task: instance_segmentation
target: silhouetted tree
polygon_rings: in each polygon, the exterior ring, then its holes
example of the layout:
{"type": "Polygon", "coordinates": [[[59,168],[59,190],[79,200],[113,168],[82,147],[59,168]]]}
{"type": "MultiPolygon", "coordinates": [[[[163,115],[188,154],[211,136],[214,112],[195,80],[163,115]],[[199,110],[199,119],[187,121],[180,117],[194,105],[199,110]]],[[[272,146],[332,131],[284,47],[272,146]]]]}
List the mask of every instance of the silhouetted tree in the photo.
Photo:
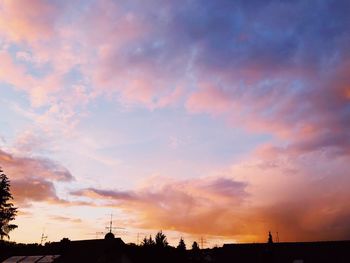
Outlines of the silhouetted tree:
{"type": "Polygon", "coordinates": [[[157,247],[163,248],[168,246],[167,238],[166,237],[162,232],[163,231],[159,231],[156,235],[155,238],[155,242],[157,247]]]}
{"type": "Polygon", "coordinates": [[[142,246],[146,247],[150,247],[155,245],[154,239],[153,241],[151,234],[148,239],[146,236],[143,240],[142,245],[142,246]]]}
{"type": "Polygon", "coordinates": [[[66,242],[67,243],[68,242],[69,244],[70,240],[71,239],[64,237],[66,238],[62,238],[60,242],[63,242],[61,243],[66,242]]]}
{"type": "Polygon", "coordinates": [[[182,251],[186,250],[186,245],[182,237],[181,237],[178,245],[177,248],[178,249],[182,251]]]}
{"type": "Polygon", "coordinates": [[[273,239],[272,236],[271,231],[269,231],[268,240],[268,244],[272,244],[273,243],[273,239]]]}
{"type": "Polygon", "coordinates": [[[10,182],[6,175],[3,172],[1,168],[0,169],[0,237],[2,241],[4,237],[10,238],[9,237],[8,233],[14,229],[17,228],[17,225],[11,224],[8,223],[13,220],[14,220],[17,213],[17,208],[10,202],[9,201],[13,199],[12,195],[10,192],[10,182]]]}
{"type": "Polygon", "coordinates": [[[199,250],[199,247],[197,242],[195,240],[192,245],[192,250],[196,251],[199,250]]]}

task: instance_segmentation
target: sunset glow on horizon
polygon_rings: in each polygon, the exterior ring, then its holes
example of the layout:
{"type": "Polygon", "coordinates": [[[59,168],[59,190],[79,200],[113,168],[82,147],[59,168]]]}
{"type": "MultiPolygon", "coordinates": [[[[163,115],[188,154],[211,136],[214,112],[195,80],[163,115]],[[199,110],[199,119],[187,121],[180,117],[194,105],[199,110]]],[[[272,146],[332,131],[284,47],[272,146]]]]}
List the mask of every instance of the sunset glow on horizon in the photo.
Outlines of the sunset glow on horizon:
{"type": "Polygon", "coordinates": [[[282,241],[350,240],[350,1],[310,1],[152,0],[146,1],[90,0],[86,1],[0,0],[0,166],[11,181],[11,190],[19,213],[15,221],[19,228],[10,233],[11,241],[40,243],[42,233],[48,236],[47,241],[58,241],[65,237],[73,240],[101,238],[112,213],[116,234],[126,242],[138,243],[145,237],[162,229],[173,246],[183,236],[187,245],[204,238],[206,247],[235,242],[266,242],[269,230],[282,241]]]}

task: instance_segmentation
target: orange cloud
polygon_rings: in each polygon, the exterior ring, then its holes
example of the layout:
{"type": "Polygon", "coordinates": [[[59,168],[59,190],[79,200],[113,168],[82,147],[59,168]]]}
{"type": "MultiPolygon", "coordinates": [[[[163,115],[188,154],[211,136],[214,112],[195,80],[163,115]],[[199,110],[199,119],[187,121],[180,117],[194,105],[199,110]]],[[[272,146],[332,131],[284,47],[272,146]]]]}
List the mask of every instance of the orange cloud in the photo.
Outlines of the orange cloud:
{"type": "Polygon", "coordinates": [[[235,222],[240,219],[229,221],[226,217],[234,211],[228,211],[226,207],[233,207],[237,213],[242,206],[247,195],[244,189],[246,184],[227,178],[206,178],[204,179],[192,180],[176,182],[176,181],[160,183],[156,185],[152,182],[138,191],[132,192],[125,192],[96,189],[92,188],[72,193],[75,195],[80,195],[91,198],[106,200],[108,205],[114,205],[132,214],[136,214],[139,222],[135,226],[143,228],[159,228],[194,233],[223,234],[230,229],[234,229],[235,222]]]}
{"type": "Polygon", "coordinates": [[[66,168],[48,159],[18,156],[8,153],[0,149],[0,163],[2,168],[9,178],[11,182],[11,188],[13,191],[14,200],[17,205],[28,206],[33,202],[47,202],[61,204],[67,203],[67,201],[61,199],[57,196],[54,182],[63,182],[72,181],[74,178],[66,168]]]}
{"type": "Polygon", "coordinates": [[[50,202],[55,202],[60,201],[56,194],[55,188],[52,182],[42,179],[26,178],[28,179],[16,180],[12,180],[11,183],[11,190],[12,188],[15,203],[20,205],[21,207],[25,206],[30,205],[31,202],[43,202],[41,201],[50,202]]]}
{"type": "Polygon", "coordinates": [[[132,226],[137,228],[174,230],[192,235],[217,236],[248,242],[266,241],[266,234],[270,229],[274,235],[279,232],[280,241],[302,241],[340,239],[348,239],[350,235],[350,229],[347,222],[350,218],[350,195],[347,190],[349,183],[347,164],[350,160],[346,157],[339,157],[327,163],[327,157],[314,152],[303,156],[289,154],[288,149],[280,150],[266,146],[245,162],[237,163],[223,175],[186,180],[169,180],[162,178],[155,178],[134,191],[105,190],[93,188],[85,189],[72,193],[76,196],[81,196],[87,198],[92,202],[98,201],[101,205],[110,206],[120,209],[133,219],[132,226]],[[331,175],[326,171],[332,171],[331,175]]]}

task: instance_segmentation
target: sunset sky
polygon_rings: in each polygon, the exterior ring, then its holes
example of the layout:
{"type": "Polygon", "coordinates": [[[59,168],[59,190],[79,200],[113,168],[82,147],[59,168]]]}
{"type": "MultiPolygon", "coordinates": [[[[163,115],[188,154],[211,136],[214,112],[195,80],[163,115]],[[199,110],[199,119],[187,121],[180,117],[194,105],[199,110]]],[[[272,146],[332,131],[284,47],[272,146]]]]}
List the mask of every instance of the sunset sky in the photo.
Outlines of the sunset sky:
{"type": "Polygon", "coordinates": [[[112,212],[114,225],[121,228],[115,231],[126,242],[134,242],[162,229],[174,246],[182,235],[188,247],[202,236],[208,247],[231,242],[266,242],[269,230],[282,241],[301,241],[350,239],[350,2],[325,0],[313,1],[155,0],[139,1],[87,0],[66,1],[52,0],[0,0],[0,165],[11,181],[11,190],[19,213],[15,222],[19,227],[9,235],[15,242],[39,242],[43,231],[48,237],[47,241],[58,241],[66,236],[72,240],[96,238],[96,232],[104,231],[112,212]]]}

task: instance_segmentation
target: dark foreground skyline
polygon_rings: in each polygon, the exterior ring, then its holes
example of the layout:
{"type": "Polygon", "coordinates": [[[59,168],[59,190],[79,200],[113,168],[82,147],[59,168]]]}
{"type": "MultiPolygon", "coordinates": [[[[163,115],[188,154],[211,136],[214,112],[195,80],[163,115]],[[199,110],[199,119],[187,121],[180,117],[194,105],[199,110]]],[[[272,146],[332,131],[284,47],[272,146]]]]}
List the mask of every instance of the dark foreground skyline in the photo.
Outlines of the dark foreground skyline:
{"type": "Polygon", "coordinates": [[[200,249],[194,244],[191,249],[187,249],[183,246],[179,244],[176,248],[168,245],[164,239],[156,238],[156,242],[150,245],[146,242],[139,246],[132,244],[125,244],[120,238],[116,238],[109,232],[104,239],[72,241],[66,238],[59,242],[47,243],[43,246],[36,244],[28,244],[0,243],[0,248],[3,253],[0,256],[0,261],[5,260],[4,262],[19,262],[23,261],[28,262],[96,262],[104,263],[111,262],[127,262],[131,263],[142,262],[177,262],[186,263],[215,262],[219,263],[232,262],[276,263],[291,262],[295,263],[332,262],[337,263],[348,262],[350,258],[350,241],[306,242],[287,242],[275,243],[271,242],[263,243],[226,244],[222,247],[217,247],[210,249],[200,249]]]}

